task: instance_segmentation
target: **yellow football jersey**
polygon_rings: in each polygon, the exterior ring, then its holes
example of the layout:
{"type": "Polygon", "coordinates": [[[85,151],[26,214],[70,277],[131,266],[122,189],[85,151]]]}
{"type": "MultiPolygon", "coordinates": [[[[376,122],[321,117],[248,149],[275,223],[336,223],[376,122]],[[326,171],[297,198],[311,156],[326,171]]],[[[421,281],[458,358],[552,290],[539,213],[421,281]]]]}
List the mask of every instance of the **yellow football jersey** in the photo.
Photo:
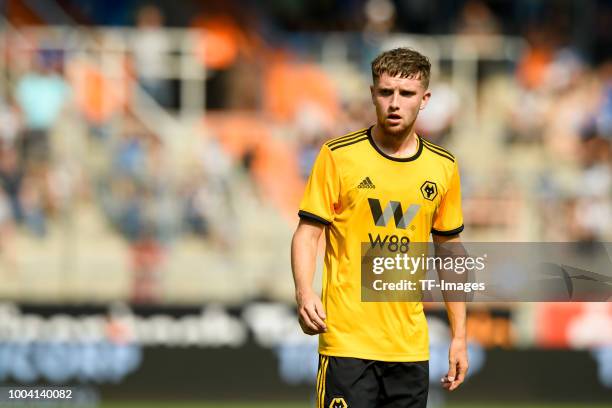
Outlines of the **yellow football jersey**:
{"type": "Polygon", "coordinates": [[[418,136],[418,150],[413,156],[405,158],[391,157],[380,150],[373,140],[370,127],[329,141],[323,145],[313,167],[299,210],[299,217],[322,222],[325,226],[326,245],[324,266],[322,300],[326,313],[327,331],[319,336],[319,352],[323,355],[403,362],[429,360],[429,354],[427,326],[421,302],[362,302],[361,289],[361,244],[370,241],[373,236],[407,237],[410,242],[428,242],[430,234],[453,235],[463,231],[459,172],[456,158],[446,150],[418,136]]]}

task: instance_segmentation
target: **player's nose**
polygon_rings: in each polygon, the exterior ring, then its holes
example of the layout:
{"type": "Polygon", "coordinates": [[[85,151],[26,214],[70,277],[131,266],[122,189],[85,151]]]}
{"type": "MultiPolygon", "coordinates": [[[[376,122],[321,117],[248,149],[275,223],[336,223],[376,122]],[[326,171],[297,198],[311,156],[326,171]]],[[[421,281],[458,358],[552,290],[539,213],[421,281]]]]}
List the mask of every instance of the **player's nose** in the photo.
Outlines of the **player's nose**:
{"type": "Polygon", "coordinates": [[[397,92],[394,92],[392,98],[391,96],[390,104],[390,108],[395,109],[396,109],[400,106],[398,105],[399,101],[399,96],[397,92]]]}

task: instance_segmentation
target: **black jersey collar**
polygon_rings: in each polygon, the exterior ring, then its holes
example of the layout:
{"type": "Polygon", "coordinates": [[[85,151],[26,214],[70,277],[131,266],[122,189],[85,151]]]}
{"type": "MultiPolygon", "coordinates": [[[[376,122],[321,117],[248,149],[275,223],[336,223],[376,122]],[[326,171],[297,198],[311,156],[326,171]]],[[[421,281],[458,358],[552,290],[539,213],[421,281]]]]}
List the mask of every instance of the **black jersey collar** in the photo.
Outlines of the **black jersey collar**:
{"type": "Polygon", "coordinates": [[[382,151],[376,144],[373,139],[372,132],[374,125],[371,125],[367,131],[368,139],[373,148],[382,156],[387,159],[392,161],[401,162],[408,162],[416,160],[421,154],[423,149],[423,143],[418,135],[417,136],[418,149],[414,155],[409,157],[403,157],[401,158],[390,156],[382,151]]]}

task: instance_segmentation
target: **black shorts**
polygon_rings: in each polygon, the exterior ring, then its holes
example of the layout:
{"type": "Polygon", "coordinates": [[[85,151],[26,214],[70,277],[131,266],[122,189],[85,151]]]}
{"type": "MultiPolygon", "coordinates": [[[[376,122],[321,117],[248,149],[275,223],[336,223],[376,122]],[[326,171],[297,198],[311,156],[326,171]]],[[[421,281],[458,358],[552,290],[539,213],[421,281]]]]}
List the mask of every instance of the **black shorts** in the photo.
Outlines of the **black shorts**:
{"type": "Polygon", "coordinates": [[[320,355],[316,389],[317,393],[316,408],[426,408],[429,382],[429,361],[411,362],[388,362],[342,357],[320,355]]]}

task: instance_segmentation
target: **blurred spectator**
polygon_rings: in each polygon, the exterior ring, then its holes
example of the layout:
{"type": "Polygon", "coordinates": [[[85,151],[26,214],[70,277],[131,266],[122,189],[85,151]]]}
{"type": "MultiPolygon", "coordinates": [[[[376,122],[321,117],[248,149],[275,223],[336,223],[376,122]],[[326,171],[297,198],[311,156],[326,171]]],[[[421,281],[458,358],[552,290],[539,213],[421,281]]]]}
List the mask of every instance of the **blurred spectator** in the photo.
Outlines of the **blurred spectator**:
{"type": "Polygon", "coordinates": [[[32,233],[41,238],[45,236],[47,232],[47,220],[45,210],[45,198],[44,191],[46,191],[45,178],[36,173],[27,173],[23,180],[19,193],[19,200],[24,224],[32,233]]]}
{"type": "Polygon", "coordinates": [[[19,156],[15,148],[8,147],[0,150],[0,184],[4,194],[3,196],[9,209],[11,215],[15,220],[19,222],[23,220],[23,210],[20,201],[20,192],[23,180],[23,171],[19,161],[19,156]]]}
{"type": "Polygon", "coordinates": [[[18,105],[23,115],[24,129],[21,139],[22,156],[26,162],[33,161],[45,163],[49,160],[50,149],[49,132],[56,122],[68,98],[69,88],[61,74],[61,65],[63,56],[60,52],[42,51],[34,63],[34,69],[26,73],[18,80],[15,91],[15,97],[18,105]]]}
{"type": "Polygon", "coordinates": [[[6,100],[0,100],[0,148],[7,147],[12,147],[16,144],[21,128],[21,119],[19,114],[19,110],[10,93],[6,100]]]}
{"type": "Polygon", "coordinates": [[[419,115],[417,122],[417,132],[425,137],[435,143],[441,143],[448,134],[459,110],[460,104],[460,97],[455,89],[445,82],[441,81],[436,81],[430,88],[432,93],[432,96],[426,107],[419,115]]]}
{"type": "Polygon", "coordinates": [[[310,173],[320,149],[323,139],[321,134],[306,134],[300,138],[299,157],[300,175],[304,181],[308,180],[310,173]]]}
{"type": "Polygon", "coordinates": [[[106,212],[110,219],[129,242],[134,242],[140,237],[145,224],[145,210],[147,194],[146,138],[147,136],[141,124],[132,116],[127,116],[124,122],[124,127],[120,134],[120,138],[111,149],[112,165],[104,181],[101,196],[106,212]]]}
{"type": "Polygon", "coordinates": [[[187,187],[184,193],[185,198],[184,221],[187,227],[187,231],[193,233],[202,238],[208,238],[210,233],[209,217],[212,215],[210,205],[208,205],[207,200],[210,196],[206,188],[205,181],[200,184],[193,183],[193,185],[187,187]]]}
{"type": "Polygon", "coordinates": [[[112,170],[116,178],[128,178],[137,181],[142,181],[145,177],[144,173],[146,170],[145,164],[146,146],[145,138],[147,137],[143,128],[134,117],[130,116],[125,119],[121,138],[114,149],[112,170]]]}
{"type": "Polygon", "coordinates": [[[44,169],[32,166],[23,166],[16,149],[10,148],[0,149],[0,188],[3,204],[8,210],[13,220],[23,225],[31,232],[40,237],[44,236],[46,232],[46,215],[45,210],[47,206],[45,194],[47,190],[44,169]]]}
{"type": "Polygon", "coordinates": [[[229,15],[218,14],[211,16],[198,16],[194,18],[191,25],[200,31],[196,48],[196,55],[207,68],[213,70],[224,70],[230,68],[237,60],[240,50],[245,46],[246,42],[245,34],[235,20],[229,15]]]}
{"type": "Polygon", "coordinates": [[[138,10],[136,18],[136,30],[131,37],[132,50],[135,60],[137,75],[141,86],[162,106],[169,107],[172,102],[172,90],[170,82],[167,78],[169,67],[167,59],[171,48],[170,40],[167,34],[163,31],[164,17],[160,9],[154,5],[146,5],[138,10]]]}
{"type": "Polygon", "coordinates": [[[456,31],[458,34],[469,35],[492,35],[500,33],[500,25],[498,20],[488,6],[487,3],[481,0],[468,0],[464,5],[459,15],[457,23],[456,31]]]}
{"type": "Polygon", "coordinates": [[[509,121],[510,141],[544,141],[552,151],[566,158],[574,157],[579,137],[579,131],[584,125],[594,107],[596,100],[592,97],[593,85],[593,75],[588,70],[576,50],[568,46],[561,46],[561,37],[550,29],[534,28],[528,32],[529,47],[525,51],[517,68],[517,78],[521,87],[517,90],[519,102],[512,107],[511,119],[509,121]]]}
{"type": "MultiPolygon", "coordinates": [[[[520,216],[525,197],[523,197],[515,182],[511,179],[511,175],[497,169],[490,169],[491,175],[487,182],[476,186],[470,186],[466,183],[466,187],[474,187],[467,197],[463,199],[463,214],[473,234],[485,231],[496,231],[498,235],[510,241],[519,237],[518,233],[521,226],[516,221],[520,216]]],[[[465,169],[461,174],[462,179],[469,179],[469,177],[464,177],[465,169]]]]}
{"type": "Polygon", "coordinates": [[[241,22],[238,15],[220,12],[213,12],[209,14],[203,13],[193,18],[190,25],[197,30],[198,36],[195,45],[195,55],[207,71],[206,92],[206,104],[208,109],[233,109],[256,110],[261,105],[260,86],[266,51],[261,39],[249,26],[244,17],[241,22]]]}
{"type": "Polygon", "coordinates": [[[578,52],[571,47],[561,47],[555,52],[551,61],[546,70],[543,86],[552,91],[561,91],[575,85],[583,75],[588,73],[585,69],[584,63],[578,52]]]}
{"type": "Polygon", "coordinates": [[[324,121],[332,122],[339,112],[339,102],[336,88],[332,80],[319,65],[311,61],[306,62],[300,61],[296,55],[287,50],[279,50],[270,55],[267,65],[264,80],[264,109],[275,121],[284,122],[295,120],[302,109],[311,109],[312,104],[325,115],[324,121]]]}
{"type": "Polygon", "coordinates": [[[118,54],[113,56],[113,60],[120,68],[119,72],[114,72],[109,75],[109,69],[104,70],[95,60],[104,52],[104,41],[98,33],[94,32],[91,48],[81,55],[72,58],[67,67],[67,75],[74,91],[75,106],[86,122],[90,134],[100,141],[106,141],[110,136],[113,119],[121,116],[122,110],[127,109],[132,92],[133,79],[130,71],[129,58],[118,54]]]}
{"type": "Polygon", "coordinates": [[[160,145],[156,135],[150,133],[135,115],[131,114],[125,118],[120,138],[111,148],[112,164],[102,181],[99,195],[105,211],[111,222],[128,242],[130,254],[131,284],[130,297],[133,302],[154,302],[160,299],[160,275],[166,250],[164,241],[173,238],[173,227],[166,222],[175,210],[171,208],[164,208],[163,176],[165,169],[158,157],[160,145]]]}
{"type": "Polygon", "coordinates": [[[533,26],[526,31],[525,38],[528,43],[528,45],[520,59],[517,66],[517,77],[521,85],[528,89],[537,89],[544,83],[548,67],[553,58],[554,50],[553,43],[550,30],[545,27],[533,26]]]}
{"type": "MultiPolygon", "coordinates": [[[[344,102],[342,111],[343,119],[333,123],[334,128],[333,135],[342,135],[356,130],[357,129],[362,129],[375,123],[376,118],[371,108],[372,102],[369,95],[365,95],[360,98],[354,98],[344,102]]],[[[328,139],[332,137],[327,137],[328,139]]]]}
{"type": "Polygon", "coordinates": [[[130,300],[135,303],[148,303],[159,302],[161,299],[161,270],[163,262],[165,258],[165,250],[156,237],[155,227],[152,225],[148,225],[141,229],[140,235],[131,247],[132,284],[130,300]]]}
{"type": "Polygon", "coordinates": [[[363,30],[366,36],[378,36],[384,35],[390,32],[395,28],[396,12],[396,8],[393,2],[389,0],[370,0],[366,1],[364,10],[366,18],[366,22],[363,30]]]}
{"type": "Polygon", "coordinates": [[[307,180],[314,162],[323,142],[331,137],[330,127],[326,120],[326,116],[317,105],[311,104],[306,104],[303,108],[298,111],[295,123],[298,134],[299,152],[299,160],[300,172],[302,179],[307,180]]]}
{"type": "Polygon", "coordinates": [[[11,207],[11,204],[5,192],[0,188],[0,266],[3,262],[8,266],[6,269],[0,267],[0,270],[14,271],[16,266],[15,257],[16,255],[13,247],[14,235],[14,220],[11,207]]]}
{"type": "Polygon", "coordinates": [[[601,65],[598,73],[601,89],[600,103],[593,117],[593,126],[595,127],[597,134],[611,142],[612,142],[612,60],[608,60],[601,65]]]}
{"type": "Polygon", "coordinates": [[[612,221],[612,151],[610,142],[596,134],[587,134],[582,145],[582,171],[576,184],[575,197],[571,210],[570,228],[573,240],[586,241],[605,241],[611,237],[612,221]]]}
{"type": "Polygon", "coordinates": [[[236,220],[237,216],[234,210],[235,204],[231,191],[232,175],[232,165],[228,157],[215,138],[207,138],[196,152],[196,162],[187,181],[182,199],[184,200],[184,221],[188,231],[208,240],[219,250],[229,250],[235,243],[236,237],[240,235],[240,226],[236,220]]]}

